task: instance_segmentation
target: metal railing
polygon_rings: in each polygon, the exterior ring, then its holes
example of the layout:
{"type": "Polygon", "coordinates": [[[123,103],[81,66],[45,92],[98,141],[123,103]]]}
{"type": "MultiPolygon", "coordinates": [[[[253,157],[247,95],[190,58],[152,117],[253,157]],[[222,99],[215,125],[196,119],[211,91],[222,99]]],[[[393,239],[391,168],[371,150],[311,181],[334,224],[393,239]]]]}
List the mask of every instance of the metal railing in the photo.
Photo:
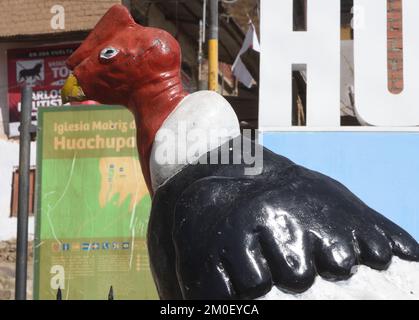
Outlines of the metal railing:
{"type": "MultiPolygon", "coordinates": [[[[114,300],[114,295],[113,286],[111,285],[109,290],[107,300],[114,300]]],[[[58,288],[56,296],[56,300],[62,300],[62,292],[60,288],[58,288]]]]}

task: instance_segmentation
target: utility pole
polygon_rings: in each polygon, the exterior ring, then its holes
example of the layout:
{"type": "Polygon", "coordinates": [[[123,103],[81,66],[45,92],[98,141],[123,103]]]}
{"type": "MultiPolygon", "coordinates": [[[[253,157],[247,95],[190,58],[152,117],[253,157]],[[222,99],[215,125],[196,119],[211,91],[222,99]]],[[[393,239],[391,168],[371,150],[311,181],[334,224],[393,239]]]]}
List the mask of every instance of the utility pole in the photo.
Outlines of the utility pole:
{"type": "Polygon", "coordinates": [[[24,86],[21,92],[21,109],[20,132],[19,169],[19,183],[18,206],[17,229],[16,271],[15,294],[15,300],[26,300],[27,278],[27,266],[28,244],[28,223],[29,209],[30,159],[31,123],[32,101],[32,87],[24,86]]]}
{"type": "Polygon", "coordinates": [[[218,91],[218,0],[210,0],[210,25],[208,34],[209,38],[208,43],[208,51],[209,49],[208,56],[209,63],[208,82],[208,89],[214,91],[218,91]]]}
{"type": "Polygon", "coordinates": [[[197,60],[198,62],[198,90],[205,90],[207,86],[207,85],[206,81],[203,81],[202,73],[203,53],[203,44],[204,40],[203,36],[204,32],[203,22],[201,19],[199,22],[199,35],[198,54],[197,60]]]}

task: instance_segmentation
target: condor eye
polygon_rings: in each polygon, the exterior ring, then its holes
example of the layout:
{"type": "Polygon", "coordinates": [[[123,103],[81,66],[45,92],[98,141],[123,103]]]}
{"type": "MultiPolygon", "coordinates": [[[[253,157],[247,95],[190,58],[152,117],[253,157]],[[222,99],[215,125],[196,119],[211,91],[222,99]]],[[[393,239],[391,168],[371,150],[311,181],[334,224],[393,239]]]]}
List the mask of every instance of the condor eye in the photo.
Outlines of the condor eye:
{"type": "Polygon", "coordinates": [[[100,53],[100,58],[103,59],[108,60],[116,56],[119,52],[119,50],[115,48],[111,47],[105,47],[100,53]]]}

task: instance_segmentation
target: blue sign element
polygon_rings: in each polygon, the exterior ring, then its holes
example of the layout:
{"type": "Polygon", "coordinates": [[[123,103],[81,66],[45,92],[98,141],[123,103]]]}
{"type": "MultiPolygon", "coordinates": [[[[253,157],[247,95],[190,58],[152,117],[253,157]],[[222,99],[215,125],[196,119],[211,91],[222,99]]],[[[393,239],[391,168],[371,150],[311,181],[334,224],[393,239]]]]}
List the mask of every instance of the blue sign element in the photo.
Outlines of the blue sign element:
{"type": "Polygon", "coordinates": [[[284,156],[300,165],[327,175],[342,183],[369,206],[399,225],[419,241],[419,202],[417,201],[419,192],[419,132],[276,132],[263,133],[263,144],[274,152],[284,156]]]}

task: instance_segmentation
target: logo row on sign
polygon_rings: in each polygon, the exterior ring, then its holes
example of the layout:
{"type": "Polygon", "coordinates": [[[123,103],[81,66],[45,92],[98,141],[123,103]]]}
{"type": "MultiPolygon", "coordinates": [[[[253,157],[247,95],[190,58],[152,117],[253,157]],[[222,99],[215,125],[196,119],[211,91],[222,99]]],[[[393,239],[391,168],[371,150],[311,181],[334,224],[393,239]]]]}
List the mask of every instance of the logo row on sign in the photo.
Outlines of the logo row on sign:
{"type": "Polygon", "coordinates": [[[85,251],[108,250],[126,250],[130,249],[130,242],[115,242],[105,241],[103,242],[92,242],[70,243],[56,243],[52,244],[52,252],[71,251],[85,251]]]}

